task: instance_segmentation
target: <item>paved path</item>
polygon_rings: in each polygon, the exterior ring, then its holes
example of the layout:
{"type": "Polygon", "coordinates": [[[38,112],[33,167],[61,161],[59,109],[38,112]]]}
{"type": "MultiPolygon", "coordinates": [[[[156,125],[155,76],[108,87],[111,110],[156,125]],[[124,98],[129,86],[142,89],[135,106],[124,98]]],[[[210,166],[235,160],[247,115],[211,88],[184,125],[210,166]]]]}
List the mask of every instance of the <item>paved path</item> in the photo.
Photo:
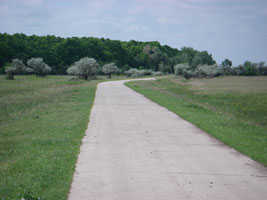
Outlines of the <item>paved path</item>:
{"type": "Polygon", "coordinates": [[[222,144],[194,126],[172,113],[147,99],[123,85],[124,81],[102,83],[98,85],[95,102],[90,119],[90,123],[82,144],[70,193],[69,200],[191,200],[267,200],[267,169],[232,149],[222,144]]]}

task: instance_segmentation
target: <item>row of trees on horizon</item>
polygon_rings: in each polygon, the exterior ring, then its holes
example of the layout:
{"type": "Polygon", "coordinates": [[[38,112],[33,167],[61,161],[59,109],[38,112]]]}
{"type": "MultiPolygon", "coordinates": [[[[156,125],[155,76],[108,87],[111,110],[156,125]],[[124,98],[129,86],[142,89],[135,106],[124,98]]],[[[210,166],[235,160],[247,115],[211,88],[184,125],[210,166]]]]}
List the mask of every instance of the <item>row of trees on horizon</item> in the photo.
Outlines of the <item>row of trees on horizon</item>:
{"type": "MultiPolygon", "coordinates": [[[[96,79],[96,76],[101,73],[107,75],[109,79],[114,74],[124,74],[129,77],[137,77],[149,75],[159,76],[164,74],[161,72],[156,72],[152,70],[145,69],[141,70],[134,68],[132,68],[124,72],[117,67],[115,63],[108,63],[101,66],[99,64],[94,58],[84,57],[72,64],[65,72],[70,75],[76,76],[80,79],[86,79],[84,80],[92,79],[96,79]]],[[[15,80],[14,75],[21,75],[34,74],[37,76],[45,76],[51,73],[51,67],[44,62],[42,58],[30,58],[25,65],[22,60],[16,58],[12,60],[12,61],[9,65],[5,67],[5,72],[7,76],[6,76],[8,80],[15,80]]]]}
{"type": "Polygon", "coordinates": [[[4,66],[8,65],[15,58],[22,60],[25,64],[30,58],[34,58],[41,57],[51,68],[51,74],[66,74],[66,69],[75,62],[85,57],[94,58],[101,65],[113,62],[117,65],[120,70],[125,71],[131,68],[144,69],[149,69],[155,71],[161,71],[167,73],[174,73],[174,65],[181,63],[188,63],[193,66],[201,64],[206,64],[210,65],[216,63],[211,54],[206,51],[199,51],[189,47],[184,47],[180,50],[170,47],[166,45],[162,45],[158,42],[141,42],[132,40],[127,42],[123,41],[89,37],[81,37],[63,38],[50,35],[51,36],[35,36],[37,35],[28,36],[24,34],[15,34],[11,35],[6,33],[0,33],[0,71],[4,72],[4,66]]]}
{"type": "MultiPolygon", "coordinates": [[[[217,76],[228,75],[248,76],[255,75],[267,75],[267,67],[264,62],[254,63],[247,61],[244,64],[234,68],[231,65],[231,61],[226,59],[221,65],[213,64],[214,65],[201,64],[194,66],[187,63],[182,63],[174,65],[174,74],[183,76],[187,79],[192,78],[203,78],[207,77],[212,78],[217,76]]],[[[115,63],[108,63],[101,66],[94,58],[84,57],[72,64],[66,71],[68,74],[73,75],[86,80],[95,78],[101,73],[108,75],[111,79],[111,75],[115,73],[120,74],[122,73],[128,76],[133,77],[137,77],[149,75],[158,76],[165,74],[160,71],[154,71],[150,69],[142,69],[132,68],[126,71],[123,71],[118,68],[115,63]]],[[[51,72],[51,67],[44,62],[42,58],[32,58],[27,61],[27,65],[24,64],[22,60],[18,59],[13,59],[9,66],[5,66],[5,71],[7,75],[7,79],[14,80],[14,75],[23,74],[34,74],[38,76],[45,76],[51,72]]]]}
{"type": "Polygon", "coordinates": [[[99,74],[108,74],[110,78],[112,73],[123,73],[130,76],[157,75],[172,73],[186,77],[184,78],[201,77],[213,77],[223,75],[267,75],[267,67],[264,62],[256,63],[247,61],[242,65],[233,68],[231,60],[225,59],[219,66],[207,51],[198,51],[189,47],[184,47],[180,50],[163,45],[158,42],[140,42],[132,40],[128,42],[99,38],[85,37],[79,38],[75,37],[69,38],[63,38],[52,36],[28,36],[24,34],[18,34],[10,35],[5,33],[0,35],[0,73],[6,72],[9,79],[13,79],[14,74],[35,74],[40,76],[48,74],[69,74],[78,76],[86,79],[91,76],[99,74]]]}

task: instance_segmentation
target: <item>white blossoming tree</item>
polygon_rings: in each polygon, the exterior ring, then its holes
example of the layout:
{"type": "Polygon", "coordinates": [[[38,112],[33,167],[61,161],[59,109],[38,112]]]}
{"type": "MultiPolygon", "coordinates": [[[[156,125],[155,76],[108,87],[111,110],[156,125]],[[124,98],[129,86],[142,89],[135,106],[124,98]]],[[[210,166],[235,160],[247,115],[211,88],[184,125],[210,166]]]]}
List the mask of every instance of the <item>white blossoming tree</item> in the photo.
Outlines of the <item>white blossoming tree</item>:
{"type": "Polygon", "coordinates": [[[78,76],[83,79],[88,80],[88,77],[92,77],[91,78],[96,74],[98,66],[99,66],[95,59],[93,58],[83,57],[85,58],[82,58],[78,61],[73,64],[72,66],[67,69],[67,73],[69,74],[78,76]]]}
{"type": "Polygon", "coordinates": [[[28,67],[32,69],[33,73],[37,75],[38,76],[44,76],[50,73],[51,71],[51,67],[48,66],[43,60],[43,58],[32,58],[27,61],[27,63],[28,67]]]}
{"type": "Polygon", "coordinates": [[[10,80],[14,80],[14,75],[17,74],[23,74],[32,72],[32,70],[31,69],[26,67],[23,62],[19,59],[13,59],[11,65],[5,69],[5,71],[7,74],[7,79],[10,80]]]}
{"type": "Polygon", "coordinates": [[[109,78],[111,78],[112,73],[115,73],[119,71],[119,70],[115,63],[108,63],[110,64],[105,64],[102,68],[102,72],[108,75],[109,78]]]}

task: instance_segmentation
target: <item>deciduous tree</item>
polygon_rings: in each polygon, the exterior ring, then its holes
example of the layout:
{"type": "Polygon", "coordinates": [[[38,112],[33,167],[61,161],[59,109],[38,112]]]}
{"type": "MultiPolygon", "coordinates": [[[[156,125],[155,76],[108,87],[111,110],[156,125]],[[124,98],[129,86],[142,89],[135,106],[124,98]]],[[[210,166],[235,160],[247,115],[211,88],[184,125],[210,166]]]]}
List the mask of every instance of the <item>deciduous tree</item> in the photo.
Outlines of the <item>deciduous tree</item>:
{"type": "Polygon", "coordinates": [[[7,79],[10,80],[14,80],[14,75],[17,74],[25,74],[33,71],[31,69],[26,67],[22,61],[18,59],[13,59],[11,65],[6,68],[5,71],[7,74],[7,79]]]}
{"type": "Polygon", "coordinates": [[[38,76],[44,76],[50,73],[51,71],[51,67],[48,66],[43,60],[43,58],[32,58],[27,61],[27,63],[28,67],[32,69],[33,73],[37,75],[38,76]]]}
{"type": "Polygon", "coordinates": [[[108,75],[109,78],[111,78],[112,73],[115,73],[119,71],[119,70],[115,63],[108,63],[110,64],[105,64],[102,68],[102,72],[108,75]]]}
{"type": "Polygon", "coordinates": [[[85,58],[82,58],[78,61],[74,63],[71,67],[67,69],[67,73],[70,74],[78,76],[86,80],[88,80],[89,76],[90,78],[94,77],[97,71],[98,66],[99,66],[95,59],[93,58],[83,57],[85,58]]]}

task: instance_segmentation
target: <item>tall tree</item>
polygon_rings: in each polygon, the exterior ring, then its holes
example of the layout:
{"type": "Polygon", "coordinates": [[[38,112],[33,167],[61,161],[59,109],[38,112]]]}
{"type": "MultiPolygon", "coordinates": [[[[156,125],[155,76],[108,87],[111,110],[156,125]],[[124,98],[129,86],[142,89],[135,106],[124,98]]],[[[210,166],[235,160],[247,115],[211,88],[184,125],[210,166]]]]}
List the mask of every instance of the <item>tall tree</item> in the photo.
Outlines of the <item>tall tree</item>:
{"type": "Polygon", "coordinates": [[[231,67],[232,65],[232,61],[228,59],[225,59],[222,63],[221,65],[224,67],[231,67]]]}

